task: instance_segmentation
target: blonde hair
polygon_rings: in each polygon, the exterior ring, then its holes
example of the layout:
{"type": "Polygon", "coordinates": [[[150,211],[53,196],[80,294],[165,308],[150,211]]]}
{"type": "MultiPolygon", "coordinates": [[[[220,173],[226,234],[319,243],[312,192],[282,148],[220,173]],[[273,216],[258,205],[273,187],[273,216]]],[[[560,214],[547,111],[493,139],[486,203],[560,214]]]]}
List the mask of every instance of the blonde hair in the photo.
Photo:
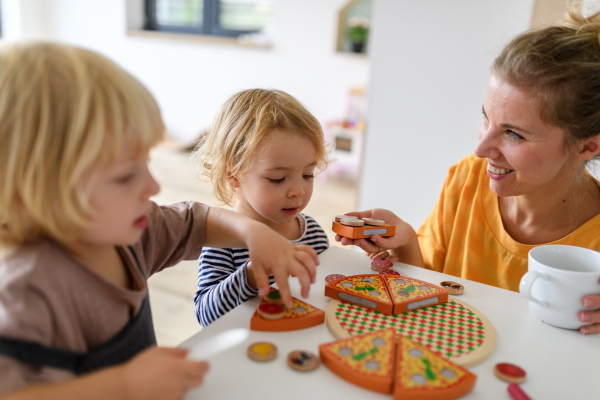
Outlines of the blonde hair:
{"type": "Polygon", "coordinates": [[[600,133],[600,11],[584,18],[580,7],[569,9],[563,25],[534,30],[519,35],[508,44],[494,62],[492,68],[492,74],[514,86],[529,90],[536,96],[541,108],[541,119],[548,124],[560,127],[566,131],[565,144],[568,145],[578,140],[594,137],[600,133]]]}
{"type": "Polygon", "coordinates": [[[22,42],[6,45],[0,48],[0,246],[6,247],[29,242],[43,235],[65,242],[72,240],[88,225],[93,214],[86,191],[91,174],[109,166],[115,162],[126,144],[139,154],[146,152],[164,136],[164,127],[158,106],[149,92],[137,81],[108,59],[89,50],[54,43],[22,42]]]}
{"type": "Polygon", "coordinates": [[[299,102],[295,98],[280,90],[258,89],[251,89],[236,93],[221,106],[209,130],[201,139],[192,156],[199,162],[199,176],[211,182],[216,197],[225,204],[230,205],[235,193],[228,180],[228,174],[233,176],[244,172],[260,144],[274,131],[296,134],[306,138],[314,145],[317,153],[317,171],[323,170],[327,167],[329,150],[328,145],[325,141],[321,126],[316,118],[299,102]]]}

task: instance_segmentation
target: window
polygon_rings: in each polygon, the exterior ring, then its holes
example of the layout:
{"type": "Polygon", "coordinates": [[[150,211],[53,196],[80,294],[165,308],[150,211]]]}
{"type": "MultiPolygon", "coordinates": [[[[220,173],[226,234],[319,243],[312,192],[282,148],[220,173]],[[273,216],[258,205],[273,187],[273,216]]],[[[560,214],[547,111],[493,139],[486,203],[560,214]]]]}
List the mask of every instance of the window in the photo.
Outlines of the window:
{"type": "Polygon", "coordinates": [[[145,30],[152,30],[235,37],[247,33],[259,31],[267,25],[272,15],[274,6],[274,0],[146,0],[145,7],[145,30]]]}

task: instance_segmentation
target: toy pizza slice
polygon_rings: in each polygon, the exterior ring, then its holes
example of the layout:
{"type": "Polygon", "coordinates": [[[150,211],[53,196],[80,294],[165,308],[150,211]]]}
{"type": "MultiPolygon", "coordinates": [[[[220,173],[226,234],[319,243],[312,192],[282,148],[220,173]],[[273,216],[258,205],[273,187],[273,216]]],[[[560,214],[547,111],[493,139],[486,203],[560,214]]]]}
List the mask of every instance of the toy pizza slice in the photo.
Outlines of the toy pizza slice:
{"type": "Polygon", "coordinates": [[[325,296],[359,305],[389,315],[393,314],[393,303],[383,279],[383,277],[377,274],[368,274],[366,275],[356,275],[341,278],[328,283],[325,287],[325,296]]]}
{"type": "Polygon", "coordinates": [[[449,293],[447,289],[416,279],[402,276],[390,275],[382,275],[393,303],[393,314],[396,315],[415,309],[447,302],[449,293]]]}
{"type": "Polygon", "coordinates": [[[320,345],[319,350],[321,360],[330,370],[345,380],[367,389],[383,393],[391,393],[394,379],[395,347],[395,332],[393,327],[320,345]]]}
{"type": "Polygon", "coordinates": [[[394,400],[419,399],[435,399],[446,400],[455,399],[464,395],[471,391],[475,384],[476,376],[464,368],[436,354],[422,346],[401,335],[398,335],[395,382],[394,389],[394,400]]]}
{"type": "Polygon", "coordinates": [[[262,317],[259,313],[264,315],[265,311],[275,304],[270,303],[263,299],[257,308],[251,319],[250,326],[250,330],[265,331],[287,331],[303,329],[318,325],[324,322],[324,311],[312,306],[307,303],[293,297],[293,308],[286,308],[284,316],[277,319],[270,319],[262,317]]]}
{"type": "Polygon", "coordinates": [[[373,235],[378,235],[383,237],[392,236],[395,234],[395,225],[371,226],[373,225],[356,226],[352,226],[344,225],[338,222],[333,221],[332,230],[336,233],[342,236],[352,239],[368,238],[373,235]]]}

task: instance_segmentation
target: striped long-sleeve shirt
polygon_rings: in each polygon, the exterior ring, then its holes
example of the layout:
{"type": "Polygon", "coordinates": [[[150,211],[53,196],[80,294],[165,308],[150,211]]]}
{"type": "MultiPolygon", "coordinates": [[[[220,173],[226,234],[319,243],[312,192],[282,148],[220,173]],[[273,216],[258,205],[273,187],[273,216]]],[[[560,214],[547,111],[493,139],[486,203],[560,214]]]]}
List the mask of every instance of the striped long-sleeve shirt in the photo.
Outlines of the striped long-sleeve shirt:
{"type": "MultiPolygon", "coordinates": [[[[229,311],[258,294],[257,290],[252,289],[247,283],[245,266],[249,259],[249,253],[247,249],[239,248],[228,248],[224,249],[205,247],[201,253],[198,277],[198,287],[195,297],[196,316],[200,324],[205,327],[229,311]]],[[[330,246],[327,236],[322,227],[311,217],[300,213],[298,217],[302,234],[299,239],[292,241],[292,245],[303,244],[310,245],[319,255],[330,246]]],[[[275,283],[272,275],[269,283],[275,283]]]]}

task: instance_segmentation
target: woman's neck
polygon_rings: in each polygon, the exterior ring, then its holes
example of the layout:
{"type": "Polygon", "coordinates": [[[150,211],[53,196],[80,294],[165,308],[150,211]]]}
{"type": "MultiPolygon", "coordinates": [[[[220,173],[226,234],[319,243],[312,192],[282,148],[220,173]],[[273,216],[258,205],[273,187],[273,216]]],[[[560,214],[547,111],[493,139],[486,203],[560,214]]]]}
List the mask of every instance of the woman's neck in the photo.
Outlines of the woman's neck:
{"type": "Polygon", "coordinates": [[[542,193],[537,193],[518,196],[504,197],[499,198],[499,208],[505,230],[516,241],[525,244],[541,244],[556,241],[566,236],[600,213],[600,189],[593,180],[587,177],[582,177],[581,179],[564,188],[554,187],[542,193]]]}

